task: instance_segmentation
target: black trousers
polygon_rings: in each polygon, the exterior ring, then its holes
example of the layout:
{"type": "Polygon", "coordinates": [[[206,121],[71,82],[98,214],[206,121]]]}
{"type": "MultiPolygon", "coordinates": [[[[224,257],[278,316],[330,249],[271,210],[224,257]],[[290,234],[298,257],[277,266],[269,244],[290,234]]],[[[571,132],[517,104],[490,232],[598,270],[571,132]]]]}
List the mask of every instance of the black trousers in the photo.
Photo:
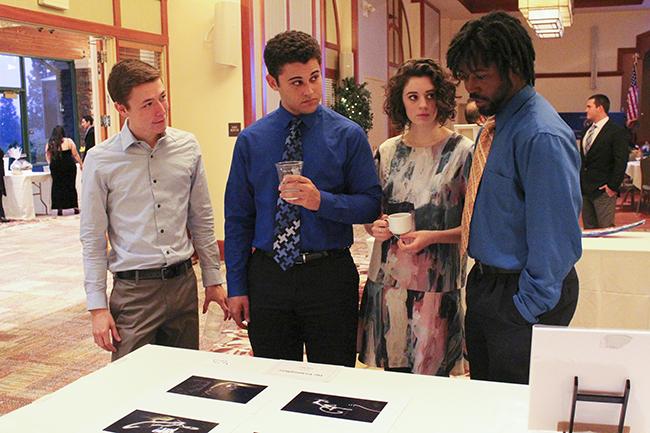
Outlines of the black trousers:
{"type": "MultiPolygon", "coordinates": [[[[523,318],[517,309],[512,298],[518,290],[519,273],[504,274],[498,273],[482,272],[478,265],[474,265],[468,277],[466,295],[467,311],[465,321],[466,340],[470,370],[470,377],[474,379],[513,383],[528,384],[529,378],[532,325],[523,318]]],[[[575,268],[572,268],[563,281],[561,296],[556,306],[539,317],[539,324],[567,326],[570,322],[577,306],[579,285],[575,268]]]]}
{"type": "Polygon", "coordinates": [[[358,314],[359,275],[348,250],[334,256],[330,256],[295,266],[283,272],[275,261],[262,251],[256,251],[249,260],[248,281],[250,312],[249,335],[254,355],[259,357],[302,361],[303,357],[303,347],[306,348],[307,358],[312,362],[354,367],[356,358],[356,341],[358,314]]]}
{"type": "Polygon", "coordinates": [[[2,199],[3,201],[3,195],[1,191],[0,193],[0,218],[4,218],[6,217],[5,212],[3,206],[2,199]]]}

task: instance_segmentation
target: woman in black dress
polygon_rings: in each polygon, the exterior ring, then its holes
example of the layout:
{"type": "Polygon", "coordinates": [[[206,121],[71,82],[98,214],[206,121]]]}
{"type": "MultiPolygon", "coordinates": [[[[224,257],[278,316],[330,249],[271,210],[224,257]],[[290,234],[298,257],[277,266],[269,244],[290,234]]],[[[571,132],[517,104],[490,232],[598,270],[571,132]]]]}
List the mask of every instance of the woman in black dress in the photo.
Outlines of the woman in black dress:
{"type": "Polygon", "coordinates": [[[73,208],[75,214],[79,214],[76,186],[76,178],[77,170],[75,162],[82,168],[82,162],[75,144],[70,138],[65,137],[65,133],[62,126],[58,126],[54,127],[46,148],[46,158],[50,166],[50,170],[52,177],[51,203],[52,209],[57,209],[57,215],[62,215],[63,209],[73,208]]]}

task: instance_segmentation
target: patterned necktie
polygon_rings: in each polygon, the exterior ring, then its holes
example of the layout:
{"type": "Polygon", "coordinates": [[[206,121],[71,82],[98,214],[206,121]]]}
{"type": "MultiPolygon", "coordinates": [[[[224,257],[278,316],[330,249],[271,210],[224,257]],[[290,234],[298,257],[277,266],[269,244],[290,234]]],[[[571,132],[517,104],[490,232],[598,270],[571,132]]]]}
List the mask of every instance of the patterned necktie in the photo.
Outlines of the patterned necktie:
{"type": "Polygon", "coordinates": [[[596,124],[595,123],[591,125],[591,126],[587,132],[587,133],[584,140],[584,154],[586,155],[590,149],[592,145],[595,133],[596,128],[596,124]]]}
{"type": "Polygon", "coordinates": [[[491,115],[483,126],[478,145],[475,150],[466,191],[461,226],[461,233],[460,254],[461,258],[466,254],[468,245],[469,237],[470,225],[477,193],[490,149],[494,138],[495,122],[495,117],[491,115]]]}
{"type": "MultiPolygon", "coordinates": [[[[285,271],[294,265],[300,254],[299,248],[300,240],[300,207],[296,205],[291,204],[279,197],[278,198],[276,207],[274,241],[273,246],[273,260],[285,271]]],[[[283,156],[283,161],[301,161],[303,158],[303,153],[300,127],[303,122],[299,119],[294,119],[291,123],[289,134],[285,142],[285,146],[283,156]]]]}

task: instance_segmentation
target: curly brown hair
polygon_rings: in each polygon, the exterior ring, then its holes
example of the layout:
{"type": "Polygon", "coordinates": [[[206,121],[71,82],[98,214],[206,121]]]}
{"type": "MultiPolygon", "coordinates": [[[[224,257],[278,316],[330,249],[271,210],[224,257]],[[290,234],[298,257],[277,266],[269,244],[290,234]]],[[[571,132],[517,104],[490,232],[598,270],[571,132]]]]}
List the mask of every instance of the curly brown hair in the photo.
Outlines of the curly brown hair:
{"type": "Polygon", "coordinates": [[[309,34],[299,31],[292,30],[283,32],[276,35],[267,42],[263,55],[265,64],[270,75],[277,80],[285,64],[298,62],[302,63],[306,63],[312,59],[317,60],[321,65],[321,52],[319,44],[317,40],[309,34]]]}
{"type": "Polygon", "coordinates": [[[384,111],[389,117],[395,128],[399,131],[403,131],[410,123],[403,102],[403,90],[410,78],[415,77],[429,77],[434,87],[437,110],[436,120],[442,125],[449,119],[453,119],[456,114],[456,85],[449,73],[445,70],[432,59],[424,58],[408,60],[401,65],[395,75],[389,79],[386,89],[384,105],[384,111]]]}

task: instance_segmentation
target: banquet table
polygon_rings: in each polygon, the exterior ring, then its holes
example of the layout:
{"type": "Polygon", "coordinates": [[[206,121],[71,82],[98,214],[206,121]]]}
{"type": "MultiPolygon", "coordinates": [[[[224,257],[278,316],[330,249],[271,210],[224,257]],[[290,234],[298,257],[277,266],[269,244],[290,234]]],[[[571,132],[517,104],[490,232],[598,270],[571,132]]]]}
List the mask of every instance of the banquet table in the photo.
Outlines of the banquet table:
{"type": "Polygon", "coordinates": [[[636,329],[650,329],[650,232],[630,231],[597,238],[582,238],[583,255],[576,265],[577,272],[580,280],[580,295],[577,310],[571,325],[577,327],[588,327],[636,329]]]}
{"type": "Polygon", "coordinates": [[[9,172],[4,178],[7,195],[3,201],[5,212],[8,219],[16,219],[27,220],[35,218],[35,201],[39,202],[44,209],[48,203],[43,199],[47,196],[49,199],[49,189],[45,189],[48,182],[51,190],[51,176],[49,173],[37,172],[25,172],[15,175],[9,172]]]}
{"type": "Polygon", "coordinates": [[[626,171],[626,175],[633,179],[632,180],[633,185],[638,189],[641,190],[642,182],[641,169],[640,165],[640,161],[628,161],[626,171]]]}
{"type": "MultiPolygon", "coordinates": [[[[217,427],[208,431],[241,433],[300,432],[321,433],[388,432],[403,433],[420,431],[452,433],[527,433],[529,390],[527,386],[395,373],[373,370],[274,360],[148,345],[105,367],[55,392],[0,418],[0,431],[27,433],[51,431],[71,433],[92,433],[99,432],[136,410],[216,423],[217,427]],[[388,403],[372,422],[361,422],[334,416],[318,416],[281,410],[302,391],[331,396],[346,396],[388,403]],[[245,404],[167,392],[191,376],[196,376],[267,387],[245,404]]],[[[138,430],[139,431],[175,431],[171,430],[138,430]]]]}
{"type": "MultiPolygon", "coordinates": [[[[5,184],[7,191],[7,196],[3,198],[3,204],[7,218],[12,219],[25,220],[34,219],[37,214],[47,214],[51,209],[51,198],[52,178],[50,172],[38,172],[24,171],[14,176],[10,170],[4,178],[5,184]]],[[[78,195],[81,190],[81,171],[77,163],[77,174],[75,183],[78,195]]]]}

